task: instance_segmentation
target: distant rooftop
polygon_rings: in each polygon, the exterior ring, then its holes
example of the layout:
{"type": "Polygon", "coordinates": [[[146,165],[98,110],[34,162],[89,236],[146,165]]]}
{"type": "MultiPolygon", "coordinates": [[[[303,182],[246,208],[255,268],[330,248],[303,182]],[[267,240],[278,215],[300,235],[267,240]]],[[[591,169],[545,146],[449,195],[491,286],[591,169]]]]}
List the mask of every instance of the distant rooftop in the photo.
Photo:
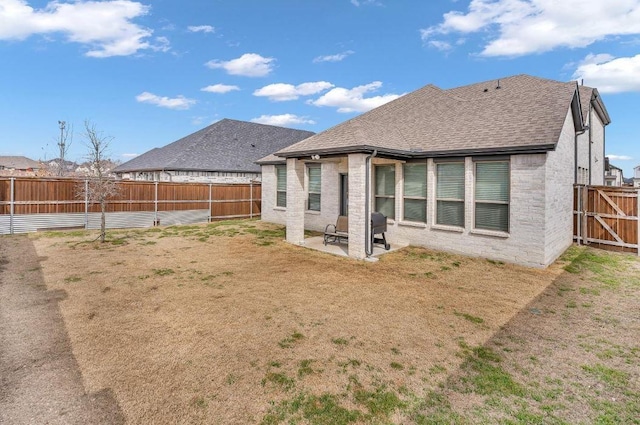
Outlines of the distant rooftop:
{"type": "Polygon", "coordinates": [[[216,123],[163,147],[153,149],[117,167],[113,171],[117,173],[136,171],[182,170],[197,171],[259,172],[261,167],[254,162],[267,155],[314,135],[314,132],[286,128],[228,119],[224,119],[216,123]]]}

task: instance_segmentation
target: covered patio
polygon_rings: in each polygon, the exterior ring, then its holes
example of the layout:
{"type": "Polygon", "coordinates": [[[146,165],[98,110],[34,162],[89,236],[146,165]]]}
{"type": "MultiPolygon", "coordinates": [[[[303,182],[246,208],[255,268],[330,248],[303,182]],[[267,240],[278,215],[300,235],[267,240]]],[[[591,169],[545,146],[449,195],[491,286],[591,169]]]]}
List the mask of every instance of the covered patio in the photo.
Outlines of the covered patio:
{"type": "MultiPolygon", "coordinates": [[[[349,250],[348,243],[329,243],[325,245],[323,236],[314,236],[305,238],[302,246],[306,248],[342,257],[349,257],[349,250]]],[[[374,244],[372,254],[365,259],[368,261],[377,261],[379,257],[385,254],[403,249],[409,244],[391,243],[389,250],[385,250],[383,246],[378,244],[374,244]]]]}

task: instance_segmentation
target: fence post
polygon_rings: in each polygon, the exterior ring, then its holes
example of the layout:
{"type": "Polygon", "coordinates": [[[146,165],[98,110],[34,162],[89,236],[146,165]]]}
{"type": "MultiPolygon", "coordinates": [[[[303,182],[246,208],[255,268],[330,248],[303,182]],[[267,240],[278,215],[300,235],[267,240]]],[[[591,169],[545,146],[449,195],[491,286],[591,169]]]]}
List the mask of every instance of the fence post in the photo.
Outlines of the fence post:
{"type": "Polygon", "coordinates": [[[15,197],[15,178],[10,178],[10,217],[9,234],[13,234],[14,209],[15,197]]]}
{"type": "Polygon", "coordinates": [[[209,183],[209,207],[208,222],[211,222],[212,218],[212,183],[209,183]]]}
{"type": "Polygon", "coordinates": [[[88,179],[85,179],[85,190],[84,188],[85,196],[85,229],[89,230],[89,220],[88,216],[89,202],[89,196],[88,179]]]}
{"type": "Polygon", "coordinates": [[[153,225],[156,226],[160,225],[159,224],[158,215],[158,181],[155,181],[154,184],[155,189],[154,200],[154,221],[153,225]]]}
{"type": "Polygon", "coordinates": [[[577,218],[576,222],[577,230],[576,228],[577,237],[577,241],[578,245],[583,245],[582,234],[582,215],[584,210],[583,206],[582,197],[582,186],[574,186],[577,197],[577,213],[576,218],[577,218]]]}
{"type": "Polygon", "coordinates": [[[250,220],[253,216],[253,180],[250,180],[250,220]]]}

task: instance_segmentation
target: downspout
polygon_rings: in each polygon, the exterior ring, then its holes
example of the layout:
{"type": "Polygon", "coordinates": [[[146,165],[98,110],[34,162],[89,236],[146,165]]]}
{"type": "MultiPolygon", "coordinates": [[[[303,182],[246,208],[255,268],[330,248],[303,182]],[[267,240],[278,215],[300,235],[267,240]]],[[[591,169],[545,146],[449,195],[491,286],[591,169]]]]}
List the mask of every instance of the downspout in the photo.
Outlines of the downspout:
{"type": "Polygon", "coordinates": [[[588,122],[589,130],[589,147],[588,151],[589,157],[589,185],[593,184],[592,183],[592,142],[592,133],[591,129],[592,113],[592,104],[590,100],[589,107],[589,124],[588,122]]]}
{"type": "Polygon", "coordinates": [[[365,252],[367,257],[371,256],[373,252],[373,248],[370,235],[371,231],[370,227],[371,225],[370,210],[370,175],[371,161],[377,154],[377,150],[374,150],[373,153],[366,157],[365,162],[365,252]]]}

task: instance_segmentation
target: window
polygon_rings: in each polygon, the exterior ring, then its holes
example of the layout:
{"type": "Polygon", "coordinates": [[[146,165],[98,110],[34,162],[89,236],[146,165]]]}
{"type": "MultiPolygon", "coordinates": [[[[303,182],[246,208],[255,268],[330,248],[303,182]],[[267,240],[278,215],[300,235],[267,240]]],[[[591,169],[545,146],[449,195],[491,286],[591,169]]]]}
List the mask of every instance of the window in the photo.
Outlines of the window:
{"type": "Polygon", "coordinates": [[[464,227],[465,221],[465,207],[464,203],[465,193],[465,164],[461,162],[453,163],[437,163],[436,168],[436,224],[464,227]]]}
{"type": "Polygon", "coordinates": [[[476,172],[475,181],[475,228],[507,232],[509,231],[509,161],[487,161],[485,162],[476,162],[475,166],[476,172]]]}
{"type": "Polygon", "coordinates": [[[316,164],[308,166],[308,202],[307,209],[313,211],[320,211],[321,205],[321,166],[316,164]]]}
{"type": "Polygon", "coordinates": [[[276,165],[277,187],[277,192],[276,207],[286,207],[286,199],[287,177],[287,172],[286,165],[276,165]]]}
{"type": "Polygon", "coordinates": [[[427,186],[427,168],[426,163],[406,163],[403,168],[404,192],[404,220],[420,222],[426,223],[426,208],[427,186]]]}
{"type": "Polygon", "coordinates": [[[381,213],[388,218],[395,219],[395,165],[379,165],[375,167],[375,211],[381,213]]]}

